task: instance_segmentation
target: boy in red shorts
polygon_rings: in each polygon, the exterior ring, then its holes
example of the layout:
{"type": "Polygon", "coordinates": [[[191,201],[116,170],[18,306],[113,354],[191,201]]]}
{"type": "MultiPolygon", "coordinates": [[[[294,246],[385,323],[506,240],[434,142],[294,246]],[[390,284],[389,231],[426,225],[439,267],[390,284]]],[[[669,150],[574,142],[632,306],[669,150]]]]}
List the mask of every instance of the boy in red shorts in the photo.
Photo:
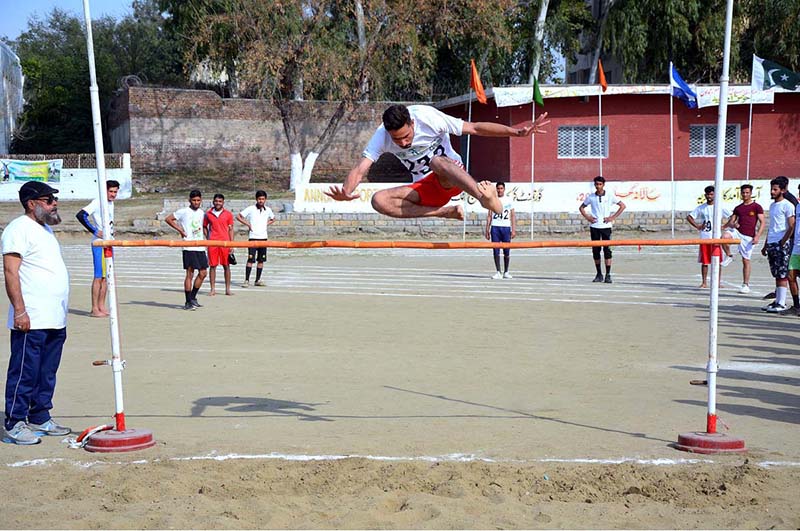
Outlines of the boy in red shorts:
{"type": "Polygon", "coordinates": [[[466,134],[494,137],[527,137],[534,133],[543,133],[542,127],[549,123],[546,112],[540,115],[532,125],[516,128],[489,122],[466,122],[426,105],[392,105],[383,113],[383,124],[378,128],[362,154],[362,159],[349,173],[343,185],[331,187],[325,194],[337,201],[350,201],[361,197],[355,190],[373,163],[384,153],[392,153],[407,168],[412,177],[412,184],[382,190],[374,194],[371,205],[378,212],[395,218],[438,217],[463,220],[464,213],[460,205],[448,206],[449,200],[464,191],[476,198],[483,207],[497,214],[502,214],[503,207],[492,182],[486,181],[477,182],[465,171],[459,154],[455,152],[450,142],[450,135],[460,136],[466,134]]]}
{"type": "MultiPolygon", "coordinates": [[[[224,194],[215,194],[213,199],[212,206],[206,213],[203,224],[207,240],[232,241],[234,237],[234,220],[231,212],[224,208],[224,194]]],[[[208,247],[208,258],[210,269],[210,296],[216,296],[216,268],[220,265],[224,268],[225,294],[231,296],[231,273],[228,259],[229,255],[229,249],[222,247],[208,247]]]]}

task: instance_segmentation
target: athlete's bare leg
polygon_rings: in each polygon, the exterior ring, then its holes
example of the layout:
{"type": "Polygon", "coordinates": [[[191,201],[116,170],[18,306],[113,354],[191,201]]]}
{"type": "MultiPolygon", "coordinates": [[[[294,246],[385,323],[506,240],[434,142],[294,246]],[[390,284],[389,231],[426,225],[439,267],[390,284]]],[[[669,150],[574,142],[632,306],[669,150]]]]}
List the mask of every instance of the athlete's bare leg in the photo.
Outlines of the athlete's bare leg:
{"type": "Polygon", "coordinates": [[[374,194],[372,200],[372,206],[377,212],[391,217],[402,218],[435,217],[463,220],[464,216],[463,208],[459,205],[435,207],[420,205],[419,194],[409,186],[400,186],[379,191],[374,194]]]}
{"type": "Polygon", "coordinates": [[[91,289],[92,307],[90,314],[93,317],[106,317],[110,314],[105,307],[105,300],[107,293],[107,286],[105,278],[93,278],[91,289]]]}
{"type": "Polygon", "coordinates": [[[231,291],[231,270],[229,265],[227,266],[223,266],[225,286],[225,294],[228,296],[234,295],[231,291]]]}
{"type": "Polygon", "coordinates": [[[209,269],[209,277],[210,289],[209,296],[216,296],[216,266],[211,266],[209,269]]]}
{"type": "Polygon", "coordinates": [[[455,186],[472,196],[476,198],[483,207],[497,214],[502,214],[502,203],[497,195],[496,186],[489,181],[476,182],[474,178],[470,175],[459,165],[447,157],[442,156],[438,156],[433,158],[430,164],[431,171],[435,173],[439,179],[440,183],[446,188],[455,186]]]}

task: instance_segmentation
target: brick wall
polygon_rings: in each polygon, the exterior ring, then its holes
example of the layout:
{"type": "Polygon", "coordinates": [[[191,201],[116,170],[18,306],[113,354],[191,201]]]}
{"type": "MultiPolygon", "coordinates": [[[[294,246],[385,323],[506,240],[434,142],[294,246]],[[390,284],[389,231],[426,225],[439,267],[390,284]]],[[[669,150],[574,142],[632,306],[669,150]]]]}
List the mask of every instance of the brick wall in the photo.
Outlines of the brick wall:
{"type": "MultiPolygon", "coordinates": [[[[118,97],[115,114],[110,121],[112,138],[125,139],[126,128],[134,174],[166,174],[182,172],[206,172],[251,178],[257,176],[287,187],[289,178],[290,155],[279,110],[264,100],[224,99],[212,91],[133,87],[118,97]]],[[[335,181],[340,180],[357,161],[364,147],[380,122],[382,114],[388,104],[384,102],[358,103],[351,114],[342,120],[330,146],[316,161],[314,179],[325,180],[328,175],[335,181]]],[[[302,151],[311,148],[325,128],[336,107],[336,102],[295,102],[293,108],[302,151]]],[[[380,175],[382,180],[398,180],[407,178],[397,160],[381,160],[371,175],[380,175]]]]}

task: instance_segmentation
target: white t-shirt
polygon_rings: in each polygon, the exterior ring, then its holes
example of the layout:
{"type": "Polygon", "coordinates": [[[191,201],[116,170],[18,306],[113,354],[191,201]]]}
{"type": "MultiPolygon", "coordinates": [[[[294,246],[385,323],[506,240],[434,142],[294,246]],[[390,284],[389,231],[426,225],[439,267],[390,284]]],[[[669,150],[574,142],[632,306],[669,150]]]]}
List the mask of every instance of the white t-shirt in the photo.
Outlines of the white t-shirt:
{"type": "Polygon", "coordinates": [[[394,143],[383,124],[377,129],[363,152],[362,156],[376,162],[382,153],[390,153],[397,157],[411,173],[414,183],[431,173],[429,163],[434,156],[443,155],[462,164],[462,159],[454,150],[450,141],[450,135],[462,135],[463,120],[450,116],[430,106],[424,105],[412,105],[407,107],[413,122],[414,134],[411,146],[407,149],[403,149],[394,143]]]}
{"type": "Polygon", "coordinates": [[[501,214],[493,213],[492,211],[491,226],[496,227],[511,227],[511,213],[514,209],[514,199],[507,196],[504,196],[500,198],[503,209],[501,214]]]}
{"type": "Polygon", "coordinates": [[[269,221],[275,218],[273,211],[267,205],[262,209],[258,209],[256,205],[251,205],[240,212],[241,216],[247,220],[251,227],[248,237],[252,239],[268,239],[268,229],[269,221]]]}
{"type": "Polygon", "coordinates": [[[788,227],[788,219],[795,215],[795,207],[785,198],[780,201],[771,203],[769,210],[769,225],[767,237],[767,243],[775,243],[780,241],[785,234],[788,227]]]}
{"type": "MultiPolygon", "coordinates": [[[[184,207],[173,214],[186,235],[184,239],[186,241],[204,240],[203,227],[203,223],[205,212],[201,207],[195,210],[189,207],[184,207]]],[[[186,247],[182,250],[191,251],[205,251],[205,247],[186,247]]]]}
{"type": "MultiPolygon", "coordinates": [[[[22,215],[10,222],[2,233],[2,254],[17,253],[22,259],[19,271],[22,296],[32,329],[62,329],[66,327],[69,293],[69,275],[62,257],[60,246],[49,226],[41,225],[26,215],[22,215]]],[[[14,309],[10,305],[7,324],[9,329],[13,329],[14,309]]]]}
{"type": "MultiPolygon", "coordinates": [[[[699,237],[702,239],[711,239],[713,235],[713,213],[714,205],[706,202],[700,205],[693,210],[690,215],[694,219],[695,223],[699,224],[703,227],[699,232],[699,237]]],[[[731,216],[732,212],[722,205],[722,222],[731,216]]]]}
{"type": "MultiPolygon", "coordinates": [[[[82,209],[92,218],[92,219],[95,226],[101,231],[103,230],[102,213],[99,199],[95,199],[82,209]]],[[[108,205],[111,229],[111,237],[113,238],[114,229],[113,225],[114,215],[114,202],[109,200],[108,205]]]]}
{"type": "Polygon", "coordinates": [[[604,219],[610,216],[618,210],[611,207],[620,204],[620,200],[612,193],[610,193],[606,190],[603,196],[598,196],[595,191],[586,197],[582,204],[584,206],[589,206],[590,213],[597,221],[590,224],[590,227],[599,229],[612,227],[612,222],[605,222],[604,219]]]}

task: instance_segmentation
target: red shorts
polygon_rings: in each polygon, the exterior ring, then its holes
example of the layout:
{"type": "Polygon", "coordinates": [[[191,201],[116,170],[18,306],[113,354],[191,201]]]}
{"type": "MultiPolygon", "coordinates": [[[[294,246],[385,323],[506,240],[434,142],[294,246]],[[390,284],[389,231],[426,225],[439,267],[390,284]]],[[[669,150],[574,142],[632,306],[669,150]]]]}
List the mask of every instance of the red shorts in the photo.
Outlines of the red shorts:
{"type": "Polygon", "coordinates": [[[418,193],[420,200],[420,205],[432,207],[440,207],[446,205],[452,197],[456,196],[462,193],[461,189],[457,187],[444,188],[439,181],[438,177],[435,173],[431,173],[419,181],[411,184],[410,187],[418,193]]]}
{"type": "Polygon", "coordinates": [[[208,250],[209,267],[215,267],[219,265],[225,266],[229,265],[228,257],[230,252],[228,248],[220,247],[209,247],[208,250]]]}
{"type": "Polygon", "coordinates": [[[698,261],[703,265],[710,265],[712,257],[715,256],[722,258],[721,249],[720,245],[708,244],[704,244],[699,246],[699,252],[698,261]]]}

